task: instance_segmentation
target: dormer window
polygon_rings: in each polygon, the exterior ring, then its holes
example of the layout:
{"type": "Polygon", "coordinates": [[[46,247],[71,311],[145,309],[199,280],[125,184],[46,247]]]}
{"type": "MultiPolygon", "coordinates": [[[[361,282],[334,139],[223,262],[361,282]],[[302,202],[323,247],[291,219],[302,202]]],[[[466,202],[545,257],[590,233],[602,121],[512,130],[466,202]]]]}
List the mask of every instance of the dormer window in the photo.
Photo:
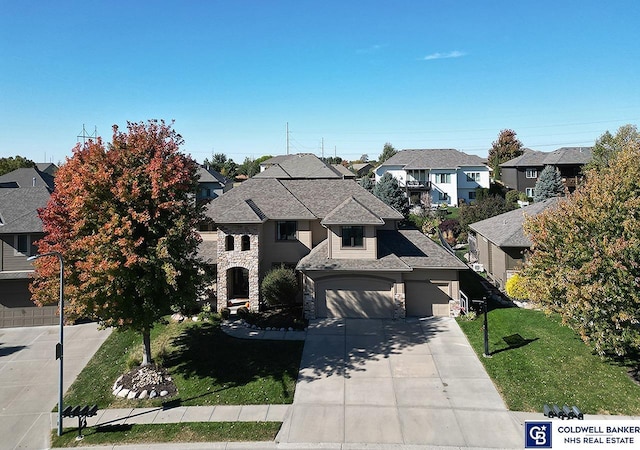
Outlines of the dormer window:
{"type": "Polygon", "coordinates": [[[364,226],[342,226],[342,247],[362,248],[364,245],[364,226]]]}

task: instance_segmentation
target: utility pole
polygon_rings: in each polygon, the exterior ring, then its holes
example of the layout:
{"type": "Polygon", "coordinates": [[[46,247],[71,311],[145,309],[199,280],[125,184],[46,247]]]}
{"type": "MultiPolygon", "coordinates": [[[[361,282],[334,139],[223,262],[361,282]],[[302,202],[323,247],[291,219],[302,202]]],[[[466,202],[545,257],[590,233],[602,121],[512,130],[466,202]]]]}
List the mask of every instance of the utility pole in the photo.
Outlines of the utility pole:
{"type": "Polygon", "coordinates": [[[289,129],[288,122],[286,122],[286,154],[289,155],[289,129]]]}

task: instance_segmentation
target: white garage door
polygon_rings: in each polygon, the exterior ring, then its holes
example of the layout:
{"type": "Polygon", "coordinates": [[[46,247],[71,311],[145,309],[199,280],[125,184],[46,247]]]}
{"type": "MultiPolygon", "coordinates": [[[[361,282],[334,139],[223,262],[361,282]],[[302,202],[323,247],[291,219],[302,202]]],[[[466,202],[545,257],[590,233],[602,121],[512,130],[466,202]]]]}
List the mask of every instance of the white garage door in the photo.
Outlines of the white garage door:
{"type": "Polygon", "coordinates": [[[406,294],[406,310],[407,316],[419,317],[432,316],[449,316],[450,284],[446,282],[440,283],[433,283],[427,280],[425,281],[409,281],[405,282],[406,294]]]}
{"type": "Polygon", "coordinates": [[[326,301],[328,317],[360,318],[393,318],[393,303],[391,297],[390,291],[366,290],[333,290],[329,289],[325,291],[326,293],[326,301]]]}

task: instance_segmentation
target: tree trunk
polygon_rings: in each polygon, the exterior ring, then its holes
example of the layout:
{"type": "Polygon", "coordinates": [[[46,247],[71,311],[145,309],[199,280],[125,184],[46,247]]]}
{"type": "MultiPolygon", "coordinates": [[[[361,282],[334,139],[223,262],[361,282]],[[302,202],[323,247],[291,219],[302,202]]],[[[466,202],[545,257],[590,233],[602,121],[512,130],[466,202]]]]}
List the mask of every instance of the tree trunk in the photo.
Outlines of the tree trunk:
{"type": "Polygon", "coordinates": [[[150,330],[150,327],[145,327],[142,332],[143,338],[143,357],[142,361],[141,366],[145,366],[150,365],[152,361],[151,354],[150,330]]]}

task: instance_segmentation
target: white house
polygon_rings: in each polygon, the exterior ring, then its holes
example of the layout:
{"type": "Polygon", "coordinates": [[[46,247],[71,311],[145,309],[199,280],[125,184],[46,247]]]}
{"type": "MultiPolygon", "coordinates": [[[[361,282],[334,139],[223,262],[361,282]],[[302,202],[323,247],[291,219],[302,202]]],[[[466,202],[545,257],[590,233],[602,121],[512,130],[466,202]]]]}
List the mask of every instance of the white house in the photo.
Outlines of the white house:
{"type": "Polygon", "coordinates": [[[490,169],[482,158],[452,149],[414,149],[404,150],[397,153],[375,169],[376,182],[387,172],[397,179],[400,186],[405,188],[411,204],[418,204],[422,195],[430,195],[431,204],[440,204],[445,203],[450,206],[458,206],[461,200],[465,202],[474,201],[476,188],[490,188],[490,169]]]}

